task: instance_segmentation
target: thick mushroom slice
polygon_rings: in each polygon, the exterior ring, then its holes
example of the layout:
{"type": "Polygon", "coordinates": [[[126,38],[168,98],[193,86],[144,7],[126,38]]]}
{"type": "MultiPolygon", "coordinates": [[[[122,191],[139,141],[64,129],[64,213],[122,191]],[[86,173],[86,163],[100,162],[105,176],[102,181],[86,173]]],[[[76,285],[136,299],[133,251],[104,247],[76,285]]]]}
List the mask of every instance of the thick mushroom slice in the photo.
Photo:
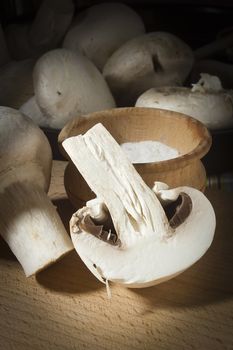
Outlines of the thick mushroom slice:
{"type": "Polygon", "coordinates": [[[97,195],[96,199],[88,202],[86,206],[77,211],[72,217],[70,223],[71,235],[75,248],[83,261],[98,279],[104,283],[108,281],[116,282],[131,287],[144,287],[159,283],[175,276],[185,270],[199,259],[209,247],[213,239],[215,228],[215,216],[213,208],[207,198],[200,191],[187,187],[168,189],[164,185],[157,186],[153,191],[146,185],[126,156],[121,148],[101,123],[97,124],[85,134],[69,138],[63,141],[63,146],[76,166],[91,188],[97,195]],[[155,192],[159,192],[158,198],[155,192]]]}
{"type": "Polygon", "coordinates": [[[104,66],[103,73],[107,81],[116,100],[118,106],[127,106],[134,105],[136,100],[140,94],[152,87],[156,87],[172,85],[182,85],[191,70],[193,63],[193,53],[190,47],[178,37],[170,33],[162,32],[150,32],[129,40],[113,53],[104,66]]]}

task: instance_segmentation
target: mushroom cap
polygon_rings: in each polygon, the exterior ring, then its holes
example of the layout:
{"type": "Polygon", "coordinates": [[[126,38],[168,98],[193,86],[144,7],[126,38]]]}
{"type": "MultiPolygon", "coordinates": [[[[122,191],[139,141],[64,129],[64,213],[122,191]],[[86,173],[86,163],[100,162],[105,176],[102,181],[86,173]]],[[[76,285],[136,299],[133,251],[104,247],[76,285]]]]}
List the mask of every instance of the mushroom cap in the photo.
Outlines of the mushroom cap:
{"type": "Polygon", "coordinates": [[[59,129],[65,125],[67,121],[76,116],[92,112],[111,108],[115,107],[115,103],[109,88],[102,75],[91,61],[86,57],[80,53],[75,53],[65,49],[58,49],[47,52],[36,63],[33,74],[34,87],[36,100],[41,110],[48,118],[48,126],[59,129]]]}
{"type": "Polygon", "coordinates": [[[32,76],[33,68],[35,61],[31,59],[19,61],[11,61],[1,67],[0,70],[1,81],[0,86],[0,106],[8,106],[14,108],[18,108],[25,102],[34,94],[33,87],[33,81],[32,76]]]}
{"type": "Polygon", "coordinates": [[[80,231],[75,233],[72,229],[72,219],[71,222],[71,237],[75,248],[83,261],[90,270],[101,282],[110,281],[134,288],[146,287],[160,283],[172,278],[182,272],[200,259],[212,243],[216,223],[214,211],[210,203],[203,193],[195,189],[188,187],[181,187],[174,189],[161,191],[163,199],[175,200],[181,192],[185,193],[190,196],[192,203],[192,209],[187,219],[180,225],[176,229],[174,234],[165,239],[159,239],[152,231],[145,235],[135,232],[135,240],[131,239],[131,244],[123,249],[118,246],[113,246],[108,243],[101,240],[86,231],[80,231]]]}
{"type": "Polygon", "coordinates": [[[123,45],[117,50],[113,54],[106,63],[103,70],[103,74],[107,81],[116,100],[118,105],[130,105],[134,104],[138,96],[145,91],[152,87],[166,86],[171,85],[181,85],[189,74],[193,64],[193,53],[190,47],[184,42],[173,34],[162,32],[151,32],[130,40],[123,45]]]}
{"type": "Polygon", "coordinates": [[[52,161],[52,154],[50,145],[45,135],[39,127],[28,117],[16,110],[8,107],[0,107],[0,175],[1,189],[16,181],[28,181],[38,185],[47,191],[49,186],[52,161]]]}
{"type": "Polygon", "coordinates": [[[216,92],[214,91],[193,91],[189,88],[183,87],[163,87],[159,88],[152,88],[142,94],[137,100],[135,106],[138,107],[151,107],[174,111],[186,114],[200,121],[211,129],[218,129],[233,126],[233,92],[224,90],[216,92]]]}
{"type": "Polygon", "coordinates": [[[79,14],[76,18],[72,27],[66,35],[63,43],[63,47],[76,51],[81,51],[94,62],[97,67],[101,70],[106,62],[113,52],[121,46],[124,42],[145,32],[143,21],[134,10],[124,4],[112,2],[108,3],[107,2],[92,6],[79,14]]]}

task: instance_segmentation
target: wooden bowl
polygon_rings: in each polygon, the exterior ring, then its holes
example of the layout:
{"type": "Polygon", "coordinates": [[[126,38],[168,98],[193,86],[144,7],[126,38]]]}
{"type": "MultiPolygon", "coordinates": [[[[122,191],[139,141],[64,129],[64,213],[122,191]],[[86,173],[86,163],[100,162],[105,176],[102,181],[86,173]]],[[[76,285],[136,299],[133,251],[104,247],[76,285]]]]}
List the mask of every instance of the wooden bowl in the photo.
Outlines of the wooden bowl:
{"type": "MultiPolygon", "coordinates": [[[[152,108],[146,108],[132,107],[130,108],[118,108],[94,113],[76,118],[66,124],[59,134],[58,139],[60,150],[67,159],[69,158],[62,147],[62,143],[67,137],[83,134],[95,124],[101,122],[108,130],[116,140],[120,144],[124,142],[136,142],[144,140],[156,140],[178,150],[181,155],[176,158],[151,163],[133,164],[148,186],[153,187],[154,181],[161,181],[166,183],[171,187],[176,187],[185,185],[194,187],[204,192],[206,181],[206,171],[200,159],[209,151],[211,144],[211,136],[206,127],[200,122],[192,118],[180,113],[152,108]]],[[[86,201],[96,196],[90,189],[81,175],[71,161],[66,168],[64,178],[64,182],[68,197],[77,208],[84,205],[86,201]]]]}

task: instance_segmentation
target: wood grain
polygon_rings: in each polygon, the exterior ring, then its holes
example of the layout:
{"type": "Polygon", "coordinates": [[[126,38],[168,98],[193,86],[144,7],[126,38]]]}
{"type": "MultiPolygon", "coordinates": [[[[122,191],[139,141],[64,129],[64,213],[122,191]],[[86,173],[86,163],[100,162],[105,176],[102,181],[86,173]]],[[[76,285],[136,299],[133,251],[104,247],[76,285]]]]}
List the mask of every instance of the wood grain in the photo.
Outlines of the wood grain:
{"type": "MultiPolygon", "coordinates": [[[[22,269],[4,242],[0,239],[0,349],[4,350],[103,349],[175,349],[195,349],[228,350],[233,349],[233,285],[232,272],[233,260],[232,249],[233,245],[232,224],[233,212],[232,193],[210,190],[206,192],[215,209],[217,218],[217,228],[214,242],[205,256],[191,268],[176,278],[160,285],[144,289],[127,289],[111,284],[112,299],[108,299],[105,287],[87,269],[74,251],[57,263],[32,278],[25,278],[22,269]]],[[[54,161],[53,174],[49,193],[58,209],[67,228],[69,219],[74,209],[66,197],[63,184],[63,174],[66,162],[54,161]]]]}

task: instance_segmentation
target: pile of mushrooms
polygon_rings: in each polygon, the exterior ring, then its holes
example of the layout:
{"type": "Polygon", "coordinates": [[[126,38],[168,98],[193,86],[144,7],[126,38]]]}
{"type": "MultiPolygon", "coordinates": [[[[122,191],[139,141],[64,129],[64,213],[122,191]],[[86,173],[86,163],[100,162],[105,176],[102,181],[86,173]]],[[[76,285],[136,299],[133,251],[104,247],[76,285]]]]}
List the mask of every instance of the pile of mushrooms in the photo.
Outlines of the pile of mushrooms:
{"type": "Polygon", "coordinates": [[[192,88],[184,87],[170,87],[152,88],[143,93],[137,100],[135,106],[138,107],[151,107],[164,109],[183,113],[200,121],[210,129],[219,129],[228,128],[233,126],[233,90],[226,90],[222,88],[221,82],[218,77],[205,74],[201,74],[201,78],[192,88]]]}
{"type": "Polygon", "coordinates": [[[144,23],[138,14],[131,8],[125,4],[114,2],[106,2],[91,6],[84,11],[81,11],[74,19],[72,26],[66,35],[62,46],[76,52],[81,52],[85,55],[101,70],[102,70],[107,60],[122,44],[131,39],[144,33],[145,31],[144,23]]]}
{"type": "Polygon", "coordinates": [[[107,284],[111,281],[131,287],[146,287],[162,282],[175,276],[194,264],[208,249],[213,239],[215,228],[215,216],[214,211],[210,203],[203,193],[193,188],[183,187],[169,189],[167,185],[162,183],[156,183],[154,189],[150,189],[144,182],[126,156],[121,148],[102,124],[97,124],[82,135],[74,136],[63,141],[63,147],[90,187],[96,193],[96,198],[88,202],[71,217],[70,224],[71,236],[75,249],[91,272],[102,282],[107,284]]]}
{"type": "Polygon", "coordinates": [[[184,42],[173,34],[164,32],[155,32],[145,34],[128,41],[117,50],[113,54],[108,60],[104,66],[103,73],[119,106],[129,106],[134,105],[136,100],[140,94],[152,87],[172,85],[182,85],[190,72],[193,64],[193,53],[190,47],[184,42]]]}
{"type": "Polygon", "coordinates": [[[73,249],[73,245],[55,208],[46,193],[48,189],[50,182],[52,159],[52,154],[50,146],[46,137],[39,127],[35,124],[27,117],[16,110],[8,107],[0,107],[0,234],[7,243],[14,254],[22,266],[26,276],[31,276],[62,257],[73,249]]]}

